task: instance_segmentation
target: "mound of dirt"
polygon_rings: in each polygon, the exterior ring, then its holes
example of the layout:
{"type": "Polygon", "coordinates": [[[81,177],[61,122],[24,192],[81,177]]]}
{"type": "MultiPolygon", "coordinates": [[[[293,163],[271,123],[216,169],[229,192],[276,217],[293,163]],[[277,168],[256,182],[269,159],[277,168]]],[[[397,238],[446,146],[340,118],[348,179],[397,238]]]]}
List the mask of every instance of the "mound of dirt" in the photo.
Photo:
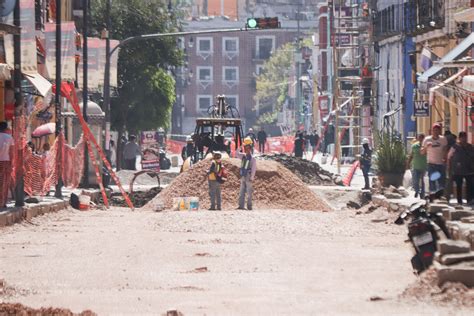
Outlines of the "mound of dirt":
{"type": "Polygon", "coordinates": [[[21,304],[7,303],[0,303],[0,315],[14,315],[37,316],[97,316],[94,312],[87,310],[80,313],[74,313],[67,309],[47,307],[43,307],[38,309],[29,308],[21,304]]]}
{"type": "MultiPolygon", "coordinates": [[[[312,210],[327,211],[331,209],[325,202],[320,199],[297,177],[290,171],[282,165],[276,162],[259,160],[257,163],[257,171],[255,180],[253,184],[254,191],[253,198],[254,208],[312,210]]],[[[189,170],[180,175],[154,199],[144,208],[153,210],[158,203],[163,203],[167,209],[172,208],[173,198],[182,197],[199,197],[200,201],[200,208],[205,209],[210,207],[210,201],[208,192],[207,173],[210,167],[211,160],[204,160],[195,165],[189,170]]],[[[228,179],[222,186],[222,207],[225,209],[235,209],[238,205],[238,200],[240,184],[239,167],[240,169],[240,160],[236,159],[227,159],[222,162],[228,172],[228,179]]]]}
{"type": "Polygon", "coordinates": [[[417,281],[409,286],[401,295],[401,299],[420,301],[428,303],[434,303],[442,305],[449,305],[470,307],[474,307],[474,289],[471,289],[460,283],[455,283],[447,282],[440,287],[437,285],[438,281],[437,274],[434,268],[431,268],[420,275],[417,281]]]}
{"type": "Polygon", "coordinates": [[[271,160],[276,161],[282,164],[300,178],[304,182],[311,185],[326,185],[324,186],[333,185],[343,185],[342,181],[342,177],[338,175],[325,170],[317,163],[313,162],[303,159],[290,156],[283,154],[277,154],[273,155],[263,155],[259,157],[259,159],[266,160],[271,160]]]}

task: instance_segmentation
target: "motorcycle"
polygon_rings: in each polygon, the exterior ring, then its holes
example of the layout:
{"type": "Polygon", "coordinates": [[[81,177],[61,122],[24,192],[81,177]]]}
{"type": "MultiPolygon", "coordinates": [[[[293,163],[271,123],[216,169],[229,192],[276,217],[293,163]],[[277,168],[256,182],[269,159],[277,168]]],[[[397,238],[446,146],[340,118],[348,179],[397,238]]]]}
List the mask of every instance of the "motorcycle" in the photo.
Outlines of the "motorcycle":
{"type": "Polygon", "coordinates": [[[414,248],[416,254],[412,257],[411,262],[412,266],[417,273],[420,273],[428,268],[433,263],[434,255],[437,249],[437,240],[450,238],[450,235],[441,212],[428,212],[428,201],[421,201],[414,204],[407,210],[401,213],[395,222],[396,225],[401,225],[410,218],[411,220],[408,224],[408,237],[414,248]]]}

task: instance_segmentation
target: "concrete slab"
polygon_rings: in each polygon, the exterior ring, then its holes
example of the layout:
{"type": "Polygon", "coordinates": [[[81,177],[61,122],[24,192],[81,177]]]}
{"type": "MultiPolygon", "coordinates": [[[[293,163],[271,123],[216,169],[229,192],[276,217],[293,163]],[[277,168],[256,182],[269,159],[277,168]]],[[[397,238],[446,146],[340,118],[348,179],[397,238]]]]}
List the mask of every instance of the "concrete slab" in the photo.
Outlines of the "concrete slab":
{"type": "Polygon", "coordinates": [[[438,283],[440,286],[446,282],[459,282],[464,284],[470,287],[474,287],[474,262],[473,261],[469,262],[466,262],[455,264],[449,266],[443,265],[437,262],[434,262],[434,266],[437,272],[438,276],[438,283]]]}
{"type": "Polygon", "coordinates": [[[440,240],[442,241],[438,241],[437,246],[439,253],[442,255],[452,254],[467,253],[470,251],[470,245],[467,241],[459,240],[440,240]]]}

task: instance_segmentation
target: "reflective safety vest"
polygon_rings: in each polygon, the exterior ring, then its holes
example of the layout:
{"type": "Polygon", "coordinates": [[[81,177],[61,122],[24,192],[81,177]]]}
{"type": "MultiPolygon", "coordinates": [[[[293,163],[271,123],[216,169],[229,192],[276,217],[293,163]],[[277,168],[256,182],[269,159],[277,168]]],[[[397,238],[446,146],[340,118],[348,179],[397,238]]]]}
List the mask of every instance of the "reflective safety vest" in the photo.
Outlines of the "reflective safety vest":
{"type": "Polygon", "coordinates": [[[217,177],[216,175],[220,174],[222,166],[221,167],[221,163],[217,163],[216,161],[212,161],[211,167],[212,169],[212,165],[215,165],[214,170],[209,172],[209,180],[215,181],[216,179],[217,181],[217,177]]]}
{"type": "Polygon", "coordinates": [[[242,159],[241,163],[240,174],[241,176],[245,176],[250,173],[251,169],[251,163],[252,157],[250,154],[249,156],[245,155],[242,159]]]}

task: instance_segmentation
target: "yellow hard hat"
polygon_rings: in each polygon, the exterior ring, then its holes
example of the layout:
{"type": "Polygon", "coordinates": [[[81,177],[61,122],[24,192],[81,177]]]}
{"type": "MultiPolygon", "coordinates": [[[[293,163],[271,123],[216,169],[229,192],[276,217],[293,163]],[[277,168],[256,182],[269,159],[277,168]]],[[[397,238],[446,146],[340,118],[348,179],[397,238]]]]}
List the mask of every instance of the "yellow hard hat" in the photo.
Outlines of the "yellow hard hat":
{"type": "Polygon", "coordinates": [[[253,143],[252,139],[250,137],[246,137],[243,142],[244,145],[252,145],[253,143]]]}

